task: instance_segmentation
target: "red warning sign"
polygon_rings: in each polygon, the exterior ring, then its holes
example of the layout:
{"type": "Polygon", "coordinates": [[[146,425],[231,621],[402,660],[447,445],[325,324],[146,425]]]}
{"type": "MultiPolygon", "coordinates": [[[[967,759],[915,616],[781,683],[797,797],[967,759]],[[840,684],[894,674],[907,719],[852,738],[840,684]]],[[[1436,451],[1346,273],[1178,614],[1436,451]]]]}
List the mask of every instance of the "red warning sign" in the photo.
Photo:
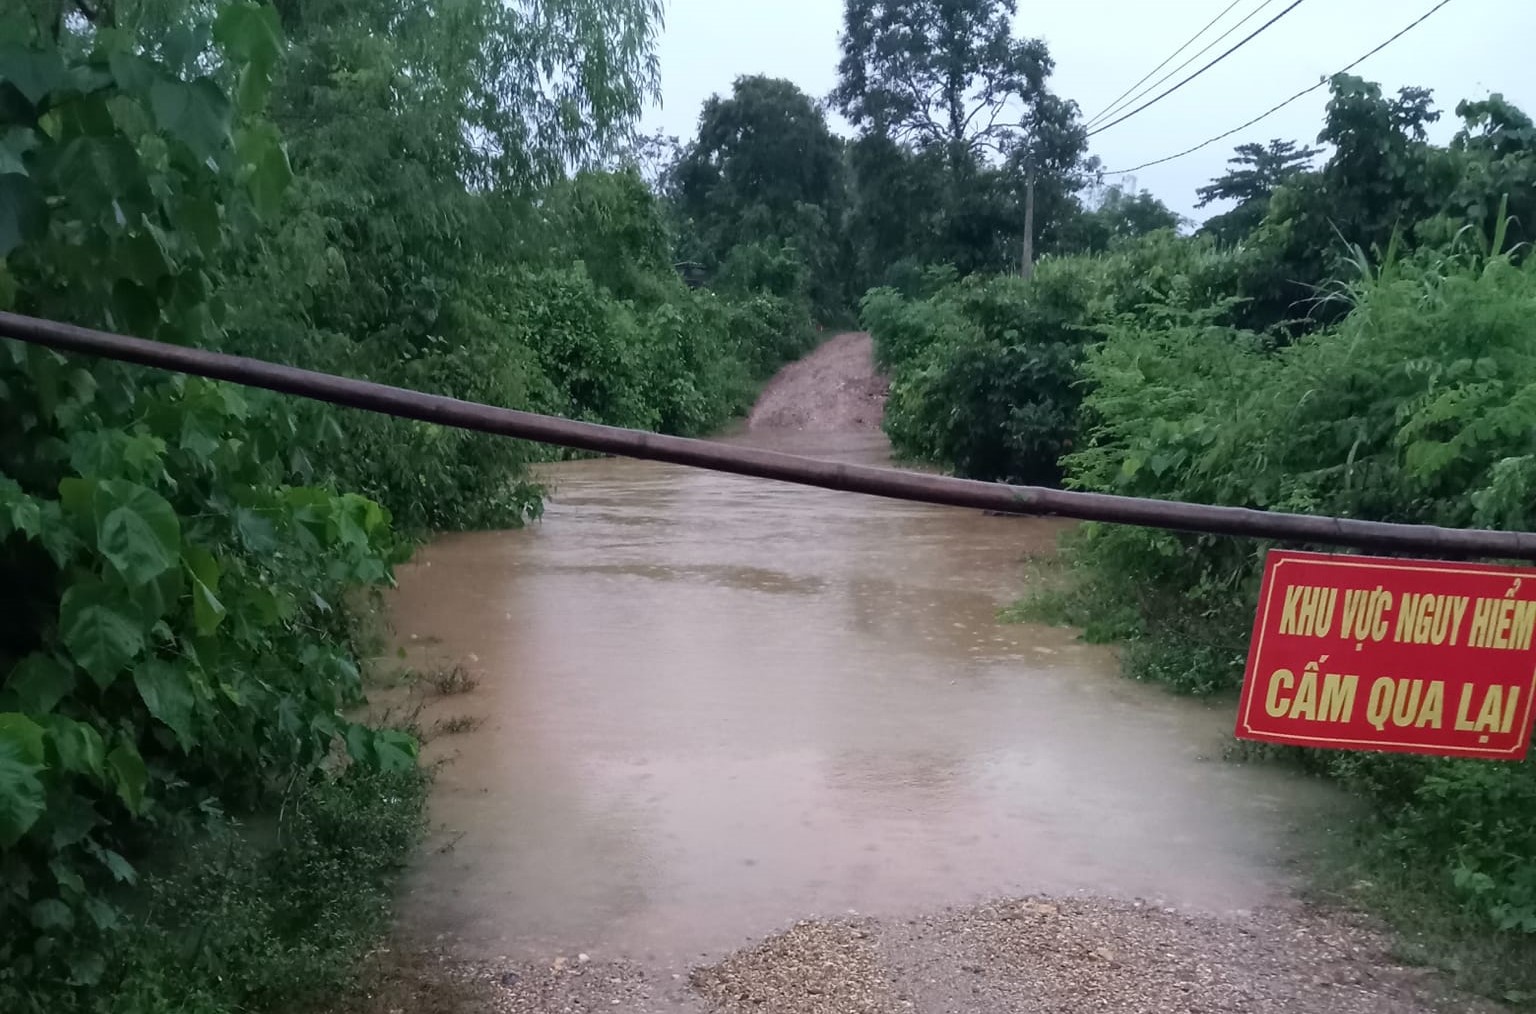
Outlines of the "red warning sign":
{"type": "Polygon", "coordinates": [[[1237,724],[1238,738],[1320,748],[1390,751],[1510,760],[1524,759],[1531,739],[1536,687],[1536,570],[1485,565],[1274,551],[1269,554],[1252,636],[1237,724]]]}

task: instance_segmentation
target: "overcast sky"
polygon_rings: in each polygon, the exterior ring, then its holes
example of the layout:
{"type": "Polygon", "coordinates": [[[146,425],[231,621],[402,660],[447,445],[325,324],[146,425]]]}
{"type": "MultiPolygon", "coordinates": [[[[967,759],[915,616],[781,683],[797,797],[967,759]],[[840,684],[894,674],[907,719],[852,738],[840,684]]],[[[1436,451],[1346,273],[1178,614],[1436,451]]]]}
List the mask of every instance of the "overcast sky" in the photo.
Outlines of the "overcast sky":
{"type": "MultiPolygon", "coordinates": [[[[1159,158],[1226,131],[1360,57],[1432,7],[1437,0],[1307,0],[1268,30],[1184,88],[1124,123],[1091,138],[1091,150],[1112,170],[1159,158]]],[[[835,84],[842,0],[669,0],[659,50],[663,103],[647,113],[642,126],[690,139],[703,101],[713,93],[728,93],[736,76],[758,74],[787,78],[815,97],[824,97],[835,84]]],[[[1499,92],[1529,113],[1536,114],[1536,0],[1451,0],[1441,11],[1353,71],[1392,92],[1405,85],[1430,87],[1444,115],[1433,136],[1442,143],[1455,131],[1455,102],[1499,92]]],[[[1015,32],[1046,39],[1057,68],[1050,84],[1057,93],[1077,101],[1087,118],[1097,113],[1229,5],[1232,0],[1019,0],[1015,32]]],[[[1277,137],[1313,142],[1320,128],[1328,90],[1321,88],[1252,127],[1189,156],[1135,174],[1136,187],[1150,190],[1178,213],[1200,219],[1219,208],[1196,211],[1195,188],[1221,173],[1234,145],[1277,137]]],[[[1167,83],[1181,79],[1286,6],[1270,0],[1271,5],[1167,83]]],[[[1168,65],[1176,65],[1265,1],[1241,0],[1215,28],[1168,65]]],[[[847,134],[847,126],[834,116],[834,128],[847,134]]]]}

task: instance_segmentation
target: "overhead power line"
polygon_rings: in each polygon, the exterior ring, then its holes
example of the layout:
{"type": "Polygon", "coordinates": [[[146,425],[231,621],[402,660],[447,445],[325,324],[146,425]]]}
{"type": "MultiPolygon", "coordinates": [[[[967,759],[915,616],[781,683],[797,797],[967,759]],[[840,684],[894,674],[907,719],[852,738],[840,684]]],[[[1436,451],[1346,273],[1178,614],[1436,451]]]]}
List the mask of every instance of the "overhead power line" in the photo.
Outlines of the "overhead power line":
{"type": "Polygon", "coordinates": [[[1106,170],[1101,175],[1123,175],[1168,162],[1186,156],[1227,138],[1258,123],[1286,106],[1328,83],[1333,77],[1348,72],[1396,41],[1448,4],[1452,0],[1441,0],[1437,4],[1414,21],[1365,54],[1344,67],[1271,107],[1253,118],[1233,128],[1179,152],[1123,169],[1106,170]]]}
{"type": "Polygon", "coordinates": [[[1299,6],[1305,0],[1294,0],[1291,4],[1247,36],[1193,73],[1141,105],[1109,122],[1088,131],[1090,137],[1113,127],[1131,118],[1170,95],[1197,78],[1255,38],[1299,6]]]}
{"type": "MultiPolygon", "coordinates": [[[[1086,124],[1090,127],[1105,116],[1118,108],[1124,99],[1191,45],[1202,35],[1208,31],[1243,0],[1232,0],[1229,4],[1216,16],[1161,62],[1140,79],[1129,87],[1106,106],[1087,120],[1086,124]]],[[[1271,0],[1265,0],[1266,4],[1271,0]]]]}

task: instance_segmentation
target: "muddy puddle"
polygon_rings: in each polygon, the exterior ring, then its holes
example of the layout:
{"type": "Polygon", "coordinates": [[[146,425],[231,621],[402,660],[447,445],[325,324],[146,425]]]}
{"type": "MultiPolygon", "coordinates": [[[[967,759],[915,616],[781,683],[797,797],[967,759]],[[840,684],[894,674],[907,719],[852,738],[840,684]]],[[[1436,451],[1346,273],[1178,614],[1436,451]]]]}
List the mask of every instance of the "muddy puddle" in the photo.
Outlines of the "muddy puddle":
{"type": "MultiPolygon", "coordinates": [[[[543,521],[523,531],[442,537],[401,570],[393,623],[415,666],[465,662],[481,681],[473,692],[433,702],[424,724],[476,716],[476,730],[434,738],[427,756],[444,760],[432,801],[432,835],[408,877],[398,910],[404,933],[475,958],[588,952],[682,965],[815,914],[914,912],[1001,895],[1090,893],[1226,914],[1284,900],[1317,828],[1343,818],[1340,802],[1322,786],[1277,770],[1223,762],[1233,705],[1207,706],[1119,679],[1111,650],[1076,642],[1070,630],[997,623],[996,612],[1022,590],[1028,555],[1051,552],[1062,524],[892,502],[626,460],[567,463],[543,471],[554,490],[543,521]]],[[[838,460],[884,463],[883,437],[807,435],[736,438],[838,460]]]]}

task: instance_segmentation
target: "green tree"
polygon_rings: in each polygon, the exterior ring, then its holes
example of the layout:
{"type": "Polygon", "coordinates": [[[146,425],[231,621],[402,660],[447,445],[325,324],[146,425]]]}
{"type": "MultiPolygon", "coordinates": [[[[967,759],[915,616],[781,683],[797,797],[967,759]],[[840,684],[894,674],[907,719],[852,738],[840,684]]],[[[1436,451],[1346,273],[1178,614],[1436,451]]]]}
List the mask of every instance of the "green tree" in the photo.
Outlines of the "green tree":
{"type": "Polygon", "coordinates": [[[1227,161],[1231,167],[1221,176],[1196,191],[1201,201],[1195,207],[1203,208],[1217,201],[1236,201],[1237,207],[1208,219],[1202,229],[1224,243],[1235,243],[1250,234],[1268,211],[1270,197],[1279,187],[1298,175],[1311,170],[1311,160],[1321,153],[1322,149],[1298,146],[1292,141],[1273,139],[1268,144],[1246,143],[1235,147],[1236,155],[1227,161]]]}
{"type": "MultiPolygon", "coordinates": [[[[964,270],[1004,268],[1007,247],[1012,245],[1015,263],[1032,261],[1032,248],[1040,230],[1033,207],[1036,189],[1053,180],[1058,193],[1074,189],[1067,178],[1080,163],[1086,142],[1075,104],[1052,95],[1046,84],[1054,66],[1043,40],[1013,37],[1014,0],[921,0],[912,4],[878,0],[846,0],[838,83],[831,100],[864,133],[939,159],[944,168],[943,211],[929,256],[955,262],[964,270]],[[1009,245],[998,227],[1003,222],[1018,240],[1009,245]]],[[[902,162],[879,147],[884,179],[902,162]]]]}
{"type": "MultiPolygon", "coordinates": [[[[445,6],[423,0],[283,0],[281,7],[294,49],[274,93],[274,118],[284,131],[298,178],[279,221],[246,244],[230,287],[238,297],[228,345],[238,351],[496,404],[526,407],[546,382],[530,349],[507,342],[505,325],[482,311],[497,302],[482,290],[495,283],[522,215],[536,189],[564,178],[567,164],[599,159],[623,138],[655,80],[651,49],[658,7],[649,1],[545,0],[518,6],[478,0],[445,6]]],[[[306,409],[306,452],[342,485],[376,496],[409,529],[516,523],[539,505],[535,491],[519,480],[530,449],[513,442],[405,421],[387,421],[324,409],[306,409]]]]}
{"type": "Polygon", "coordinates": [[[743,243],[786,245],[795,250],[808,269],[812,302],[825,313],[847,305],[841,246],[845,183],[840,141],[831,133],[821,107],[789,81],[759,76],[737,78],[729,97],[711,96],[700,112],[698,135],[683,153],[670,174],[679,207],[702,244],[713,267],[723,265],[733,247],[743,243]]]}
{"type": "Polygon", "coordinates": [[[1184,221],[1152,194],[1144,190],[1132,195],[1115,185],[1107,190],[1098,204],[1069,219],[1062,229],[1056,249],[1061,252],[1103,252],[1116,240],[1136,238],[1155,231],[1177,229],[1184,221]]]}
{"type": "Polygon", "coordinates": [[[966,173],[987,150],[1006,151],[1044,90],[1053,65],[1043,40],[1014,38],[1011,30],[1016,0],[919,0],[910,4],[880,0],[846,0],[838,84],[831,99],[855,127],[919,148],[942,150],[954,175],[966,173]]]}
{"type": "Polygon", "coordinates": [[[395,123],[419,143],[430,140],[450,152],[465,183],[525,191],[560,177],[568,165],[585,163],[625,139],[656,84],[655,37],[661,18],[661,0],[531,0],[518,4],[473,0],[446,5],[426,0],[278,0],[284,27],[297,48],[282,112],[293,118],[288,128],[323,127],[367,143],[370,117],[346,124],[323,104],[357,98],[348,88],[369,89],[391,80],[399,87],[395,123]],[[458,124],[456,131],[430,129],[443,122],[458,124]]]}
{"type": "Polygon", "coordinates": [[[1506,237],[1506,249],[1518,249],[1536,239],[1536,127],[1530,117],[1496,93],[1483,100],[1460,102],[1455,110],[1465,125],[1452,140],[1450,149],[1457,161],[1457,183],[1450,199],[1448,228],[1459,228],[1458,221],[1472,222],[1488,237],[1502,230],[1506,237]],[[1502,210],[1505,220],[1500,222],[1492,221],[1502,210]]]}
{"type": "Polygon", "coordinates": [[[1360,251],[1384,251],[1395,238],[1400,245],[1415,245],[1420,227],[1445,210],[1459,174],[1454,158],[1428,143],[1426,127],[1438,118],[1427,89],[1404,88],[1394,97],[1384,96],[1379,86],[1347,74],[1333,78],[1326,119],[1317,140],[1335,148],[1328,162],[1317,171],[1294,174],[1270,196],[1267,214],[1247,245],[1254,249],[1244,293],[1249,299],[1243,322],[1258,329],[1305,330],[1337,319],[1343,309],[1337,302],[1320,299],[1328,279],[1340,275],[1347,259],[1358,259],[1360,251]]]}

